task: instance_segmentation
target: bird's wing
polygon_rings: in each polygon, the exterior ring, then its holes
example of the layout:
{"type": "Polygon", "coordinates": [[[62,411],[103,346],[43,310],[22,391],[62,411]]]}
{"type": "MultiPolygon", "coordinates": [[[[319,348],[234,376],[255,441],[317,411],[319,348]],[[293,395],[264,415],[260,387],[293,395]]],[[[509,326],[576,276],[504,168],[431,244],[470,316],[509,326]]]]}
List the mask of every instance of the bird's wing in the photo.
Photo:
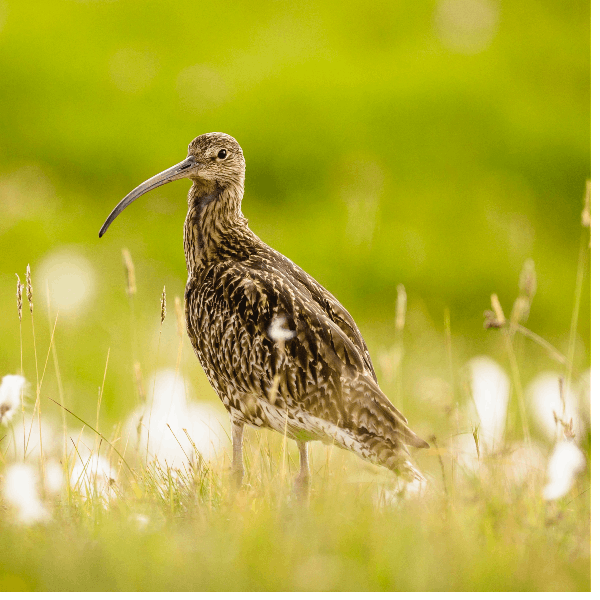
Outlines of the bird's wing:
{"type": "Polygon", "coordinates": [[[387,463],[399,455],[405,444],[421,447],[428,446],[408,428],[406,420],[381,391],[366,366],[362,352],[307,291],[279,270],[251,269],[242,263],[222,264],[207,274],[199,290],[190,293],[206,294],[202,300],[189,297],[188,301],[202,307],[202,312],[193,343],[211,365],[216,378],[234,386],[236,396],[261,398],[290,411],[299,411],[343,429],[362,445],[373,447],[371,454],[384,457],[379,462],[387,463]]]}
{"type": "Polygon", "coordinates": [[[278,270],[296,283],[296,287],[302,287],[307,291],[313,301],[317,303],[333,323],[339,327],[361,353],[362,361],[366,369],[377,383],[377,378],[366,343],[352,317],[340,302],[325,288],[296,264],[283,255],[268,246],[266,253],[257,253],[257,258],[263,265],[275,259],[277,263],[278,270]]]}

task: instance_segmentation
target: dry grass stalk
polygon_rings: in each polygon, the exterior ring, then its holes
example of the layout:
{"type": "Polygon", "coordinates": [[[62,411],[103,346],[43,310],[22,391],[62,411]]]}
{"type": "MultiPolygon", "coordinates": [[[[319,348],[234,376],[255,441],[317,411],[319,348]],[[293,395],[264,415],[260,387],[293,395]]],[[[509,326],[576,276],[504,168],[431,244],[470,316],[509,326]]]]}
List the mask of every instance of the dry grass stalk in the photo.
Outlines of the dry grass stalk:
{"type": "Polygon", "coordinates": [[[561,425],[563,436],[567,441],[571,441],[576,438],[574,429],[573,418],[568,421],[566,419],[565,380],[562,376],[559,379],[559,393],[561,401],[562,413],[560,418],[554,410],[553,412],[554,421],[557,426],[561,425]]]}
{"type": "MultiPolygon", "coordinates": [[[[578,321],[582,294],[584,276],[586,268],[587,258],[587,251],[586,246],[591,247],[591,235],[582,230],[577,269],[574,300],[571,322],[567,355],[566,368],[566,386],[569,387],[571,381],[574,361],[578,321]],[[589,235],[588,244],[586,244],[586,237],[589,235]]],[[[591,183],[588,179],[586,182],[586,193],[584,199],[584,208],[582,214],[582,225],[585,227],[591,227],[591,183]]]]}
{"type": "Polygon", "coordinates": [[[510,320],[511,326],[515,326],[522,321],[526,321],[529,315],[530,307],[529,301],[523,296],[519,296],[515,301],[511,313],[510,320]]]}
{"type": "Polygon", "coordinates": [[[395,326],[397,331],[402,332],[405,326],[406,311],[407,303],[407,295],[405,287],[402,283],[397,286],[396,316],[395,321],[395,326]]]}
{"type": "Polygon", "coordinates": [[[511,314],[510,322],[513,327],[521,322],[525,322],[529,315],[531,304],[537,288],[537,283],[534,260],[528,258],[525,262],[519,278],[519,286],[520,294],[515,301],[511,314]]]}
{"type": "Polygon", "coordinates": [[[519,279],[519,288],[521,295],[525,296],[531,302],[537,290],[537,278],[535,268],[535,262],[531,259],[527,259],[524,264],[519,279]]]}
{"type": "Polygon", "coordinates": [[[519,282],[520,296],[516,299],[512,309],[510,323],[506,322],[501,305],[496,294],[492,295],[491,301],[493,309],[484,311],[484,328],[488,329],[493,328],[500,329],[509,324],[509,335],[518,332],[527,337],[545,349],[553,359],[564,365],[568,364],[567,358],[563,355],[547,341],[524,326],[520,323],[528,318],[532,301],[537,288],[537,282],[534,262],[530,258],[525,263],[521,273],[519,282]]]}
{"type": "Polygon", "coordinates": [[[97,408],[96,421],[96,429],[99,429],[99,418],[100,408],[102,400],[106,378],[110,353],[110,348],[108,348],[105,366],[103,378],[102,385],[99,389],[98,396],[97,408]]]}
{"type": "Polygon", "coordinates": [[[501,305],[498,298],[497,294],[491,294],[491,302],[492,308],[497,319],[500,324],[504,325],[506,321],[501,305]]]}
{"type": "Polygon", "coordinates": [[[591,180],[588,179],[586,182],[586,189],[584,197],[584,207],[582,211],[581,218],[581,223],[583,227],[590,228],[591,226],[591,180]]]}
{"type": "Polygon", "coordinates": [[[565,440],[570,441],[574,440],[576,436],[574,430],[573,417],[568,421],[558,416],[554,410],[553,412],[554,420],[557,426],[561,426],[563,434],[565,440]]]}
{"type": "Polygon", "coordinates": [[[134,364],[134,372],[137,389],[140,402],[145,403],[146,396],[143,379],[140,363],[136,361],[134,364]]]}
{"type": "Polygon", "coordinates": [[[493,328],[502,329],[505,340],[508,355],[517,399],[522,423],[523,435],[526,444],[530,447],[531,441],[523,392],[518,366],[512,343],[512,334],[516,327],[522,327],[517,323],[513,326],[512,321],[509,327],[505,327],[507,323],[503,310],[496,293],[491,295],[492,312],[488,310],[484,312],[484,328],[488,329],[493,328]]]}
{"type": "MultiPolygon", "coordinates": [[[[16,274],[17,280],[17,305],[19,321],[20,345],[20,373],[23,377],[23,349],[22,326],[22,298],[24,285],[21,282],[18,274],[16,274]]],[[[23,429],[23,457],[25,460],[26,450],[25,420],[24,399],[23,389],[21,389],[20,394],[23,429]]]]}
{"type": "Polygon", "coordinates": [[[177,329],[179,337],[183,337],[185,330],[185,323],[184,314],[180,299],[177,295],[174,302],[175,306],[175,310],[177,325],[177,329]]]}
{"type": "Polygon", "coordinates": [[[122,254],[124,263],[126,279],[126,292],[129,297],[133,296],[136,292],[136,285],[135,270],[133,261],[130,253],[127,248],[122,248],[122,254]]]}
{"type": "MultiPolygon", "coordinates": [[[[161,296],[161,319],[159,331],[156,359],[156,364],[158,363],[158,359],[160,352],[160,347],[162,332],[162,325],[166,316],[166,286],[164,286],[161,296]]],[[[152,416],[155,393],[156,381],[156,369],[155,367],[153,386],[153,390],[148,421],[148,432],[146,448],[146,463],[148,462],[149,450],[150,426],[152,416]]],[[[177,373],[179,368],[179,362],[178,360],[177,373]]]]}
{"type": "Polygon", "coordinates": [[[479,430],[479,426],[477,426],[472,429],[472,434],[476,448],[477,456],[479,461],[481,460],[480,441],[479,430]]]}

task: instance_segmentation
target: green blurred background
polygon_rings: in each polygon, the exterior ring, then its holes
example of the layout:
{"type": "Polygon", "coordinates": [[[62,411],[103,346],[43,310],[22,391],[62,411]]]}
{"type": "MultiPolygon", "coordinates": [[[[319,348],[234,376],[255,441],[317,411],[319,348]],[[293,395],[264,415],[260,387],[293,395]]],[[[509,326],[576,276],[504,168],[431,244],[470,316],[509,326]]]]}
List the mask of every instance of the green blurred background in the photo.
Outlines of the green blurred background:
{"type": "MultiPolygon", "coordinates": [[[[35,320],[40,372],[49,347],[45,281],[52,297],[52,321],[60,309],[55,338],[67,405],[84,417],[94,416],[108,348],[110,355],[103,406],[105,424],[123,418],[136,402],[131,361],[139,359],[146,379],[156,367],[174,366],[178,349],[172,299],[183,294],[186,276],[182,239],[188,181],[163,187],[130,206],[101,241],[97,231],[114,205],[138,183],[185,158],[188,142],[201,133],[220,130],[235,136],[246,152],[247,180],[244,211],[257,235],[308,271],[336,295],[353,314],[376,357],[393,345],[396,285],[403,282],[408,294],[404,393],[420,406],[418,372],[439,373],[443,358],[444,308],[449,308],[457,362],[484,351],[505,362],[496,333],[482,330],[482,313],[496,291],[508,312],[517,293],[519,272],[526,258],[535,259],[539,285],[528,326],[566,352],[581,235],[580,217],[585,181],[590,175],[590,6],[588,2],[499,0],[259,2],[202,3],[145,1],[0,0],[0,355],[0,375],[18,371],[20,365],[15,272],[23,279],[26,265],[31,264],[36,297],[35,320]],[[127,245],[135,261],[138,287],[131,321],[120,250],[127,245]],[[158,348],[159,298],[165,284],[170,310],[158,348]]],[[[575,364],[581,369],[589,366],[590,281],[585,275],[575,364]]],[[[197,397],[214,398],[186,340],[183,367],[197,397]]],[[[23,323],[25,375],[36,381],[28,314],[23,323]]],[[[42,396],[57,395],[55,370],[50,362],[42,396]]],[[[555,367],[540,349],[526,347],[538,368],[555,367]]]]}

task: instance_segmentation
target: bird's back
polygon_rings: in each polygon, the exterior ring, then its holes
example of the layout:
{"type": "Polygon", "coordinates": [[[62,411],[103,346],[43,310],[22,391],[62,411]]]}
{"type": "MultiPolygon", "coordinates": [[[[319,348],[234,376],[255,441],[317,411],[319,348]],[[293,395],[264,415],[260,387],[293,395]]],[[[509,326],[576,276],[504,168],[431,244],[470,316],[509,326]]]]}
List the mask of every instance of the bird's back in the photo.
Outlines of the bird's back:
{"type": "Polygon", "coordinates": [[[269,427],[296,439],[320,439],[352,450],[364,458],[399,472],[413,469],[407,461],[406,446],[427,447],[408,427],[406,420],[380,390],[366,344],[352,318],[335,297],[295,264],[253,236],[252,249],[236,257],[229,255],[208,265],[202,272],[190,277],[186,290],[186,316],[190,338],[210,382],[235,419],[252,425],[269,427]]]}

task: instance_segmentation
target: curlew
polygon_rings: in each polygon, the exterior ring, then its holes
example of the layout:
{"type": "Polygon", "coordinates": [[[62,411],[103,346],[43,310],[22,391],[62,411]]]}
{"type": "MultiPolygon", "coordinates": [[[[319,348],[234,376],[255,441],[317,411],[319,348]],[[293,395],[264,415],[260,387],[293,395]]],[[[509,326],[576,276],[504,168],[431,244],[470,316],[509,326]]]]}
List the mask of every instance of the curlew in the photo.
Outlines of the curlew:
{"type": "Polygon", "coordinates": [[[245,177],[245,161],[241,147],[233,137],[222,133],[205,133],[189,143],[187,159],[151,178],[132,190],[112,211],[100,231],[100,238],[123,210],[141,195],[169,182],[186,177],[192,180],[184,229],[184,247],[188,276],[185,292],[185,313],[189,338],[208,379],[230,414],[233,448],[232,473],[238,488],[243,481],[243,426],[268,427],[297,441],[301,466],[295,485],[304,495],[308,491],[309,473],[307,442],[317,440],[343,447],[378,465],[383,465],[408,481],[424,479],[411,463],[407,446],[422,448],[429,446],[408,427],[407,421],[380,389],[368,349],[352,317],[329,291],[287,258],[263,242],[250,229],[241,209],[245,177]]]}

